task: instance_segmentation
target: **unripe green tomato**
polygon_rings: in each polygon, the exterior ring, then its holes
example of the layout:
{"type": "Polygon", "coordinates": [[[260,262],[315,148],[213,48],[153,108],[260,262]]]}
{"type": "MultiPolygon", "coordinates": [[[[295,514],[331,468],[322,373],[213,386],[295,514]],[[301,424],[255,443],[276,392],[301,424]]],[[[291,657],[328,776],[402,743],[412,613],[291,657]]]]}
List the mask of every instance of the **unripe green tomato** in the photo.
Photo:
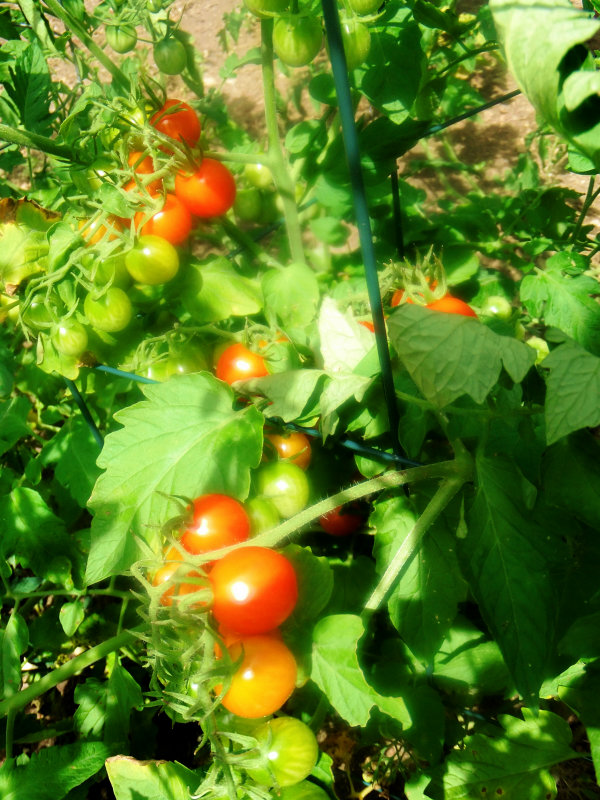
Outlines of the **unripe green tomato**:
{"type": "Polygon", "coordinates": [[[134,26],[126,24],[127,25],[111,25],[106,27],[106,40],[109,46],[116,52],[122,54],[128,53],[134,48],[137,43],[137,35],[134,26]]]}
{"type": "Polygon", "coordinates": [[[132,278],[138,283],[143,284],[156,285],[164,283],[174,278],[179,269],[179,257],[174,246],[162,238],[154,235],[142,235],[134,246],[125,256],[126,267],[132,278]]]}
{"type": "Polygon", "coordinates": [[[236,196],[233,207],[234,213],[239,220],[247,222],[255,221],[260,219],[262,208],[262,200],[260,190],[254,187],[246,189],[238,190],[236,196]]]}
{"type": "Polygon", "coordinates": [[[18,297],[14,297],[4,294],[0,294],[0,323],[3,323],[7,319],[13,323],[17,322],[19,315],[19,309],[20,305],[18,297]]]}
{"type": "Polygon", "coordinates": [[[191,348],[188,350],[171,353],[166,359],[160,360],[148,367],[146,374],[148,378],[161,382],[177,375],[191,374],[202,371],[208,370],[208,365],[204,356],[201,351],[191,348]]]}
{"type": "Polygon", "coordinates": [[[355,14],[367,16],[376,13],[383,2],[383,0],[347,0],[349,7],[355,14]]]}
{"type": "Polygon", "coordinates": [[[309,498],[310,490],[308,479],[304,471],[296,465],[290,462],[275,461],[262,465],[257,472],[257,481],[258,493],[272,502],[282,518],[286,519],[295,515],[305,508],[309,498]]]}
{"type": "Polygon", "coordinates": [[[492,296],[487,297],[482,306],[481,311],[483,315],[496,317],[499,319],[506,320],[510,319],[513,310],[511,304],[505,297],[492,295],[492,296]]]}
{"type": "Polygon", "coordinates": [[[348,70],[353,70],[364,62],[369,52],[371,44],[371,38],[370,33],[367,27],[364,23],[353,20],[345,21],[341,26],[342,38],[346,60],[348,70]]]}
{"type": "Polygon", "coordinates": [[[51,335],[51,340],[54,347],[58,352],[64,355],[76,357],[81,355],[86,350],[88,343],[88,336],[85,327],[75,319],[67,319],[60,323],[53,331],[51,335]]]}
{"type": "Polygon", "coordinates": [[[93,272],[93,279],[95,284],[99,286],[106,286],[107,284],[122,289],[127,289],[131,284],[131,277],[125,265],[125,257],[120,253],[119,255],[111,256],[98,262],[93,272]]]}
{"type": "Polygon", "coordinates": [[[294,15],[287,17],[282,17],[275,22],[273,33],[273,47],[276,54],[284,64],[294,67],[300,67],[309,64],[315,57],[321,48],[323,36],[320,19],[313,16],[294,15]]]}
{"type": "Polygon", "coordinates": [[[91,326],[97,330],[109,333],[116,333],[126,328],[130,321],[133,313],[132,305],[128,295],[121,289],[112,287],[96,299],[89,293],[84,300],[84,312],[91,326]]]}
{"type": "Polygon", "coordinates": [[[538,365],[542,363],[549,353],[549,347],[547,342],[541,338],[536,336],[532,336],[526,340],[526,344],[531,347],[536,351],[536,357],[535,364],[538,365]]]}
{"type": "Polygon", "coordinates": [[[146,6],[149,12],[153,13],[157,13],[162,10],[162,6],[163,4],[162,0],[147,0],[146,6]]]}
{"type": "Polygon", "coordinates": [[[260,19],[265,19],[282,13],[286,11],[288,6],[288,0],[244,0],[244,4],[248,10],[260,19]]]}
{"type": "Polygon", "coordinates": [[[278,796],[278,800],[330,800],[327,792],[319,786],[307,780],[305,780],[292,786],[284,787],[278,796]]]}
{"type": "Polygon", "coordinates": [[[177,39],[173,36],[169,36],[154,45],[153,52],[153,56],[157,67],[163,74],[170,75],[178,75],[184,70],[187,64],[187,52],[185,46],[177,39]]]}
{"type": "Polygon", "coordinates": [[[251,535],[255,536],[263,532],[270,530],[278,525],[280,521],[280,516],[278,511],[274,504],[268,499],[263,497],[255,497],[245,503],[245,509],[250,519],[251,531],[251,535]]]}
{"type": "Polygon", "coordinates": [[[273,176],[271,170],[266,166],[260,163],[248,163],[244,168],[243,173],[243,177],[253,186],[259,189],[267,189],[273,186],[273,176]]]}
{"type": "Polygon", "coordinates": [[[273,786],[276,782],[280,787],[293,786],[308,777],[318,760],[319,750],[316,738],[311,729],[299,719],[284,716],[268,721],[255,730],[253,734],[258,742],[258,751],[264,756],[264,765],[245,769],[247,773],[258,783],[265,786],[273,786]]]}
{"type": "Polygon", "coordinates": [[[39,332],[48,328],[53,323],[53,317],[47,307],[47,302],[46,297],[42,294],[38,294],[33,297],[31,302],[23,313],[22,317],[25,324],[34,332],[39,332]]]}

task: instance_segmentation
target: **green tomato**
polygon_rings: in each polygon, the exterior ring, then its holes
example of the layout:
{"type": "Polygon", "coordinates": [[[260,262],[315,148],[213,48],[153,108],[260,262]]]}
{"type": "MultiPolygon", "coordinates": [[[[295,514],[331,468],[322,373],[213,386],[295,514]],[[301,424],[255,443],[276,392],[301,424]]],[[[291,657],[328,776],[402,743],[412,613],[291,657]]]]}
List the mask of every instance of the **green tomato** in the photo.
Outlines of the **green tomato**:
{"type": "Polygon", "coordinates": [[[138,283],[152,285],[162,284],[172,279],[177,273],[179,269],[179,258],[175,247],[164,239],[154,235],[144,235],[139,238],[135,246],[125,255],[125,265],[132,278],[138,283]]]}
{"type": "Polygon", "coordinates": [[[179,40],[172,36],[169,36],[154,45],[153,52],[154,61],[159,70],[166,75],[177,75],[181,73],[187,65],[187,52],[185,46],[179,40]]]}
{"type": "Polygon", "coordinates": [[[262,209],[262,200],[260,190],[254,187],[246,189],[238,190],[236,196],[233,207],[234,213],[239,220],[247,222],[255,221],[260,218],[262,209]]]}
{"type": "Polygon", "coordinates": [[[272,502],[266,498],[262,497],[255,497],[245,503],[245,509],[250,519],[251,531],[251,535],[255,536],[263,532],[270,530],[280,523],[280,516],[278,510],[272,502]]]}
{"type": "Polygon", "coordinates": [[[295,785],[306,778],[311,772],[318,760],[319,750],[315,735],[305,723],[293,717],[279,717],[265,723],[255,730],[253,734],[258,743],[258,751],[263,758],[263,764],[246,770],[256,782],[265,786],[272,786],[276,783],[283,787],[295,785]]]}
{"type": "Polygon", "coordinates": [[[202,352],[195,349],[192,348],[171,353],[166,359],[160,360],[149,366],[146,373],[146,377],[161,382],[177,375],[190,374],[208,370],[208,364],[202,352]]]}
{"type": "Polygon", "coordinates": [[[329,796],[326,791],[317,785],[306,780],[291,786],[283,788],[277,800],[330,800],[329,796]]]}
{"type": "Polygon", "coordinates": [[[343,23],[341,27],[342,38],[346,60],[348,70],[353,70],[364,62],[369,52],[371,44],[371,38],[370,33],[367,27],[364,23],[354,20],[350,20],[343,23]]]}
{"type": "Polygon", "coordinates": [[[482,306],[481,311],[483,315],[495,317],[499,319],[506,320],[510,319],[513,310],[511,304],[505,297],[492,295],[486,298],[482,306]]]}
{"type": "Polygon", "coordinates": [[[383,0],[347,0],[350,9],[356,14],[365,16],[376,13],[383,2],[383,0]]]}
{"type": "Polygon", "coordinates": [[[106,27],[106,41],[113,50],[118,53],[123,54],[130,52],[134,48],[137,43],[137,35],[133,25],[126,24],[124,25],[111,25],[106,27]]]}
{"type": "Polygon", "coordinates": [[[526,340],[526,344],[536,351],[536,356],[535,365],[540,365],[549,354],[549,347],[547,342],[541,338],[536,336],[532,336],[526,340]]]}
{"type": "Polygon", "coordinates": [[[53,331],[51,335],[51,340],[54,347],[58,352],[66,356],[78,357],[86,350],[88,343],[88,336],[85,327],[75,319],[70,318],[61,322],[53,331]]]}
{"type": "Polygon", "coordinates": [[[108,285],[123,289],[127,289],[131,284],[131,277],[126,267],[124,255],[119,255],[111,256],[98,262],[93,271],[93,279],[95,284],[101,287],[108,285]]]}
{"type": "Polygon", "coordinates": [[[123,290],[116,287],[111,287],[102,295],[95,299],[91,293],[87,295],[84,302],[84,312],[91,326],[97,330],[109,333],[116,333],[126,328],[130,321],[133,313],[132,305],[128,296],[123,290]]]}
{"type": "Polygon", "coordinates": [[[244,4],[249,11],[259,18],[263,19],[278,15],[286,11],[288,6],[288,0],[244,0],[244,4]]]}
{"type": "Polygon", "coordinates": [[[23,320],[27,327],[35,332],[39,332],[50,327],[54,320],[52,315],[48,308],[47,298],[42,294],[38,294],[33,297],[31,302],[24,311],[22,315],[23,320]]]}
{"type": "Polygon", "coordinates": [[[307,504],[310,493],[310,489],[308,479],[304,471],[292,462],[275,461],[262,465],[257,472],[257,481],[258,493],[272,502],[282,518],[286,519],[300,512],[307,504]]]}
{"type": "Polygon", "coordinates": [[[260,163],[248,163],[244,168],[243,173],[243,177],[253,186],[259,189],[267,189],[273,186],[273,176],[271,170],[266,166],[260,163]]]}
{"type": "Polygon", "coordinates": [[[320,21],[317,17],[294,15],[287,17],[282,17],[275,22],[273,33],[273,47],[276,54],[284,64],[294,67],[299,67],[307,65],[315,58],[321,47],[323,35],[320,21]]]}

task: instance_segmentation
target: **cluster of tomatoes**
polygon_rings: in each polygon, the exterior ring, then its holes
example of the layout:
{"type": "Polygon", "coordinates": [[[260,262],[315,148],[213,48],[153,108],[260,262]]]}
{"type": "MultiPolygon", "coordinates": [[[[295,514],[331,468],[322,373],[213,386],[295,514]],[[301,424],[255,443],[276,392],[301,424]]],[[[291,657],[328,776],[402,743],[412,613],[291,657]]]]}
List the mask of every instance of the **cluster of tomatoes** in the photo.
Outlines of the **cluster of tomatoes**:
{"type": "MultiPolygon", "coordinates": [[[[310,64],[320,51],[323,43],[323,32],[321,18],[310,11],[288,11],[289,0],[244,0],[245,6],[258,18],[275,18],[273,30],[273,49],[282,63],[291,67],[300,67],[310,64]]],[[[341,21],[341,32],[347,67],[352,70],[361,65],[366,59],[371,47],[371,36],[367,23],[382,5],[381,0],[348,0],[344,5],[346,12],[341,21]]]]}

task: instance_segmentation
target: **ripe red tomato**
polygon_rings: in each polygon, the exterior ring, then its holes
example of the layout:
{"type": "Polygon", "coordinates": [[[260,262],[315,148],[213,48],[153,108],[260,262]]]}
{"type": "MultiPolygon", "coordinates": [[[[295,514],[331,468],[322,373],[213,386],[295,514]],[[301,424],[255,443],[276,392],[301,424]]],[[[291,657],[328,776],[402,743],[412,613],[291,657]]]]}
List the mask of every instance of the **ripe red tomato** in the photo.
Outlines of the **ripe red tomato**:
{"type": "Polygon", "coordinates": [[[179,141],[183,141],[191,147],[195,146],[200,138],[201,128],[200,122],[195,112],[189,105],[182,101],[168,98],[162,108],[152,116],[150,123],[160,132],[179,141]]]}
{"type": "Polygon", "coordinates": [[[284,435],[273,433],[268,433],[265,437],[267,446],[266,453],[268,456],[268,442],[273,446],[279,459],[290,461],[299,467],[304,470],[308,468],[311,460],[311,447],[309,438],[303,432],[291,432],[284,435]]]}
{"type": "Polygon", "coordinates": [[[213,590],[213,615],[220,624],[236,633],[254,635],[268,632],[282,624],[292,612],[296,604],[298,591],[296,574],[290,561],[282,555],[268,548],[249,546],[232,551],[214,563],[209,576],[213,590]]]}
{"type": "Polygon", "coordinates": [[[335,536],[345,536],[355,532],[362,527],[364,520],[363,516],[357,513],[353,512],[351,506],[339,506],[331,511],[323,515],[319,518],[319,522],[324,531],[329,534],[335,536]]]}
{"type": "Polygon", "coordinates": [[[428,304],[426,307],[430,309],[446,313],[456,314],[471,317],[477,318],[477,315],[473,309],[466,303],[460,299],[447,294],[443,297],[428,304]]]}
{"type": "Polygon", "coordinates": [[[261,766],[246,768],[247,773],[258,783],[269,787],[276,783],[281,787],[294,785],[307,778],[318,761],[319,749],[315,735],[308,725],[293,717],[282,716],[262,724],[252,732],[258,743],[258,752],[263,756],[264,762],[261,766]]]}
{"type": "MultiPolygon", "coordinates": [[[[168,193],[164,197],[164,203],[161,209],[154,214],[140,229],[141,235],[151,235],[160,237],[173,245],[183,244],[189,236],[192,226],[192,218],[185,205],[174,194],[168,193]]],[[[145,216],[145,212],[141,211],[134,216],[136,227],[140,225],[145,216]]]]}
{"type": "Polygon", "coordinates": [[[263,377],[269,374],[266,367],[265,360],[259,355],[251,351],[241,343],[237,343],[227,347],[219,356],[216,367],[216,376],[230,385],[239,380],[243,380],[251,378],[263,377]]]}
{"type": "MultiPolygon", "coordinates": [[[[172,584],[161,596],[160,601],[163,606],[171,606],[174,598],[180,597],[186,595],[199,591],[202,587],[200,583],[188,583],[182,580],[176,581],[176,574],[180,568],[183,560],[180,552],[176,548],[172,547],[165,552],[165,562],[155,573],[152,580],[152,585],[156,587],[171,582],[172,584]]],[[[185,577],[196,578],[201,578],[201,574],[193,570],[186,573],[185,577]]],[[[204,603],[198,601],[190,607],[200,607],[204,603]]]]}
{"type": "Polygon", "coordinates": [[[185,550],[192,554],[201,554],[247,540],[250,532],[250,521],[243,505],[233,498],[222,494],[208,494],[195,499],[191,511],[191,518],[181,537],[181,544],[185,550]]]}
{"type": "Polygon", "coordinates": [[[175,176],[175,191],[177,196],[193,215],[202,218],[210,218],[220,216],[227,212],[234,204],[236,193],[235,181],[231,172],[219,161],[209,158],[204,158],[196,172],[189,174],[180,171],[175,176]]]}
{"type": "MultiPolygon", "coordinates": [[[[240,717],[255,719],[272,714],[280,708],[290,696],[295,688],[297,669],[295,658],[287,646],[275,635],[259,635],[244,637],[227,648],[233,662],[242,657],[241,664],[233,676],[228,690],[222,700],[222,704],[226,709],[240,717]]],[[[221,687],[215,687],[215,691],[219,692],[221,687]]]]}

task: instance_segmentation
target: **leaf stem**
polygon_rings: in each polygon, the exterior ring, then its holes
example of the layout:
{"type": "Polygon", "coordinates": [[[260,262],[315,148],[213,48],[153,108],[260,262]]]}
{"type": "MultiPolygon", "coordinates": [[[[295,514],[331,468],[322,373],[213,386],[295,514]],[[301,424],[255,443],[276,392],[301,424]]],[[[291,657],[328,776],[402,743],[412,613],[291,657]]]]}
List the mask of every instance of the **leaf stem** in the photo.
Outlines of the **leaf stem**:
{"type": "Polygon", "coordinates": [[[136,639],[137,628],[131,631],[125,631],[90,649],[61,666],[46,674],[32,685],[0,702],[0,717],[7,715],[22,708],[32,701],[63,681],[70,679],[87,667],[105,658],[111,653],[132,642],[136,639]]]}
{"type": "Polygon", "coordinates": [[[21,147],[32,148],[60,158],[63,158],[74,163],[87,163],[79,160],[71,148],[60,144],[48,137],[28,131],[24,131],[2,123],[0,123],[0,140],[12,143],[21,147]]]}

